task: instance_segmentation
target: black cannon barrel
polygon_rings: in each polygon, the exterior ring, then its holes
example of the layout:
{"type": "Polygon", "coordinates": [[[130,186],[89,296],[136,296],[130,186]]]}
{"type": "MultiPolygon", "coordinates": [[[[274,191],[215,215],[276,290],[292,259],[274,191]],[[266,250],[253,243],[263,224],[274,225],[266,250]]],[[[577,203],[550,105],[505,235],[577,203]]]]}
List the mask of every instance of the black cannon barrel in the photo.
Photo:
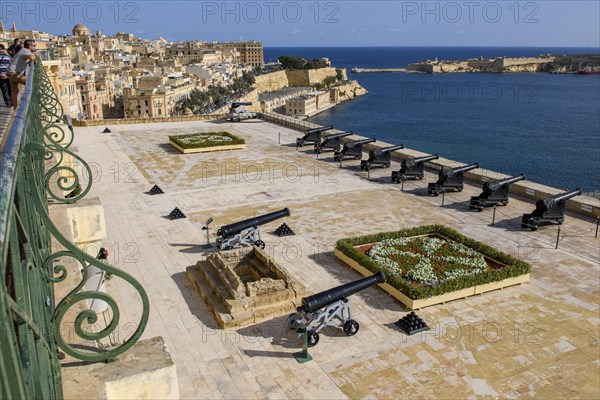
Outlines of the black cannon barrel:
{"type": "Polygon", "coordinates": [[[349,136],[353,135],[353,132],[351,131],[345,131],[347,132],[343,132],[335,134],[328,135],[323,138],[324,142],[325,141],[332,139],[340,138],[349,136]]]}
{"type": "Polygon", "coordinates": [[[453,168],[450,170],[451,172],[456,174],[457,173],[466,172],[474,169],[479,168],[479,164],[476,162],[474,163],[458,167],[453,168]]]}
{"type": "Polygon", "coordinates": [[[353,146],[371,143],[376,142],[376,138],[369,138],[367,139],[359,140],[347,142],[348,147],[349,146],[353,146]]]}
{"type": "Polygon", "coordinates": [[[404,145],[400,144],[400,145],[391,146],[383,148],[375,149],[382,153],[388,153],[396,150],[403,149],[404,149],[404,145]]]}
{"type": "Polygon", "coordinates": [[[415,163],[425,162],[433,160],[439,159],[439,155],[437,154],[431,154],[433,155],[429,155],[420,157],[411,158],[406,160],[407,162],[410,160],[415,163]]]}
{"type": "Polygon", "coordinates": [[[330,126],[326,126],[317,128],[310,129],[306,131],[305,130],[305,134],[318,133],[323,132],[334,128],[333,127],[331,124],[330,126]]]}
{"type": "Polygon", "coordinates": [[[525,178],[523,174],[519,174],[518,176],[511,177],[495,181],[487,182],[483,185],[489,187],[490,189],[495,190],[500,187],[504,185],[509,185],[518,181],[524,180],[525,178]]]}
{"type": "Polygon", "coordinates": [[[332,303],[341,299],[346,298],[360,291],[376,284],[385,282],[385,275],[380,270],[379,272],[370,276],[330,289],[302,299],[302,309],[306,312],[314,312],[332,303]]]}
{"type": "Polygon", "coordinates": [[[233,102],[232,104],[231,102],[231,107],[247,106],[252,105],[252,102],[233,102]]]}
{"type": "Polygon", "coordinates": [[[238,222],[227,225],[222,226],[217,232],[218,235],[224,238],[227,238],[233,236],[250,227],[262,225],[267,223],[290,215],[290,212],[288,208],[284,208],[284,209],[259,216],[251,218],[238,222]]]}
{"type": "Polygon", "coordinates": [[[577,189],[570,191],[558,194],[547,198],[543,200],[539,200],[538,202],[543,201],[541,202],[548,203],[556,203],[561,201],[565,201],[569,199],[577,196],[582,194],[582,193],[581,189],[577,188],[577,189]]]}
{"type": "Polygon", "coordinates": [[[424,162],[433,160],[439,158],[438,154],[432,154],[434,155],[429,155],[420,157],[408,158],[407,159],[403,161],[402,166],[404,168],[411,168],[416,165],[420,163],[424,163],[424,162]]]}

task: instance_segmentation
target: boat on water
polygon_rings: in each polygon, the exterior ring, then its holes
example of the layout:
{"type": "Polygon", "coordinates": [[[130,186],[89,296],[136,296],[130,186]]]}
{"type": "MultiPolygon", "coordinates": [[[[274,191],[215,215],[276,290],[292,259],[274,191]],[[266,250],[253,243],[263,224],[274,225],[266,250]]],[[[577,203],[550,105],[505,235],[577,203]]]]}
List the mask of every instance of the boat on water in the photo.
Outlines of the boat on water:
{"type": "Polygon", "coordinates": [[[576,73],[579,75],[595,75],[600,74],[600,71],[595,71],[590,67],[592,66],[588,66],[583,70],[581,70],[576,73]]]}

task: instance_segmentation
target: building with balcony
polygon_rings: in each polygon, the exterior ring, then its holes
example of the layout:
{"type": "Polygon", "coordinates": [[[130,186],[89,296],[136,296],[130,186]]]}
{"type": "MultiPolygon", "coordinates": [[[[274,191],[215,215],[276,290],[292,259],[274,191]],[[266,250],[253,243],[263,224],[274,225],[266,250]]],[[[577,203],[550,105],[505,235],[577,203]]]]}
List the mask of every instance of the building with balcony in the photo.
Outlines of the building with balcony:
{"type": "Polygon", "coordinates": [[[285,107],[285,114],[293,116],[310,116],[327,107],[331,106],[330,97],[330,91],[315,91],[317,92],[308,93],[292,99],[287,100],[285,107]]]}
{"type": "Polygon", "coordinates": [[[255,67],[263,67],[264,63],[264,58],[263,43],[255,41],[238,42],[234,41],[235,42],[215,42],[206,44],[207,48],[224,49],[235,49],[239,54],[239,63],[255,67]]]}
{"type": "Polygon", "coordinates": [[[165,77],[152,76],[146,79],[141,78],[136,89],[133,88],[125,89],[123,99],[125,118],[144,118],[165,117],[182,114],[183,109],[183,101],[187,99],[191,91],[198,86],[198,82],[181,76],[165,77]]]}

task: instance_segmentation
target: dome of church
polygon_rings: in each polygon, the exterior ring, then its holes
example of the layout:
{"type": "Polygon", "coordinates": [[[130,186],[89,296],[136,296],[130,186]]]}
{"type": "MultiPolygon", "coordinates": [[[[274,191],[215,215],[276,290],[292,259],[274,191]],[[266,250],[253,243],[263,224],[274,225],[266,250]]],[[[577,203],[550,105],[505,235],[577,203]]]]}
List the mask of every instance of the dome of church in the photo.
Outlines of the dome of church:
{"type": "Polygon", "coordinates": [[[89,31],[87,27],[82,24],[78,24],[74,26],[72,32],[74,36],[87,36],[89,35],[89,31]]]}

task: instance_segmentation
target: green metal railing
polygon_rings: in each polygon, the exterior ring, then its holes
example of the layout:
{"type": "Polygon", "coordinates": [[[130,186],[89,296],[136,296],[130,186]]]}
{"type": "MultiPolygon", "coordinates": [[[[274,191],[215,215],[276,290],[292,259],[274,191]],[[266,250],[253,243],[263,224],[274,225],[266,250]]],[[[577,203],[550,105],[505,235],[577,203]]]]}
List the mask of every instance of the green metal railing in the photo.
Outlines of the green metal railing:
{"type": "Polygon", "coordinates": [[[0,398],[62,398],[62,389],[59,358],[59,349],[70,356],[87,361],[110,361],[136,343],[145,329],[149,313],[149,302],[145,290],[132,276],[86,253],[67,240],[54,225],[48,216],[48,197],[62,203],[73,203],[88,194],[93,178],[88,164],[69,149],[73,141],[73,133],[70,123],[63,115],[62,107],[43,68],[34,64],[29,70],[25,89],[18,108],[0,147],[0,382],[0,398]],[[118,326],[120,317],[119,307],[111,296],[100,291],[83,291],[90,266],[95,266],[105,274],[123,279],[136,290],[141,306],[140,316],[134,332],[117,347],[88,350],[64,338],[61,331],[70,331],[65,315],[75,315],[72,326],[80,341],[97,341],[109,337],[118,326]],[[81,275],[77,274],[75,287],[62,299],[55,303],[55,285],[66,280],[68,272],[64,262],[78,262],[81,275]],[[98,314],[79,303],[95,299],[108,303],[110,318],[103,329],[97,329],[98,314]]]}

